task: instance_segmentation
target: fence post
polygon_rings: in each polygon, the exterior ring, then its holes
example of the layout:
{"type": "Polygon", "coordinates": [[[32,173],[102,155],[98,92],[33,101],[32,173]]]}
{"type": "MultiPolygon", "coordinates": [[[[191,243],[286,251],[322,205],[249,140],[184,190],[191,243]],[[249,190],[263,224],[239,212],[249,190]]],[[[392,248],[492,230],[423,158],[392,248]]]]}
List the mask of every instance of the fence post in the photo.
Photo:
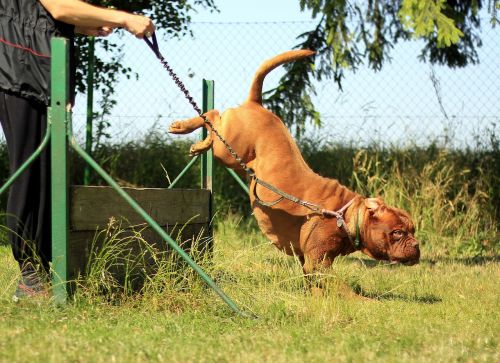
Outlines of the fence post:
{"type": "Polygon", "coordinates": [[[51,71],[51,105],[49,109],[49,121],[52,125],[51,130],[51,207],[52,239],[52,273],[53,293],[56,304],[65,303],[67,298],[67,283],[68,271],[67,260],[69,219],[68,214],[68,175],[69,171],[68,160],[68,141],[67,134],[69,89],[68,90],[69,79],[68,40],[63,38],[52,38],[51,43],[52,54],[51,71]]]}
{"type": "MultiPolygon", "coordinates": [[[[212,191],[213,187],[213,168],[214,164],[213,159],[213,152],[211,148],[209,150],[201,155],[201,188],[208,189],[212,191]]],[[[202,87],[203,95],[202,108],[202,112],[204,113],[214,108],[214,80],[207,80],[203,79],[202,87]]],[[[204,128],[202,128],[202,140],[206,138],[208,134],[207,130],[204,128]]]]}

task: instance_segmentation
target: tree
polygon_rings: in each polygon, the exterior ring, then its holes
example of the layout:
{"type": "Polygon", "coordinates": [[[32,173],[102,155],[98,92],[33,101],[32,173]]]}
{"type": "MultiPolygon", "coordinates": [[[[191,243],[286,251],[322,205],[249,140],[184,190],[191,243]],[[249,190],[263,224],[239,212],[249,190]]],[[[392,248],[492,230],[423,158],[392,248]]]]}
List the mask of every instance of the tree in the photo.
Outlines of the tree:
{"type": "MultiPolygon", "coordinates": [[[[298,62],[285,65],[286,72],[275,89],[266,92],[264,103],[290,127],[294,127],[296,136],[300,137],[308,120],[320,126],[320,115],[315,109],[309,94],[315,94],[311,79],[333,78],[341,90],[346,68],[354,71],[365,62],[374,70],[379,70],[390,57],[390,50],[399,41],[405,41],[417,37],[424,40],[424,46],[419,57],[422,61],[445,65],[454,68],[479,63],[477,48],[482,45],[480,36],[481,20],[478,13],[485,6],[481,0],[379,0],[359,1],[337,0],[300,0],[301,9],[311,10],[313,18],[319,20],[315,28],[298,36],[301,41],[296,47],[315,50],[317,55],[309,62],[298,62]]],[[[500,7],[498,0],[489,0],[488,5],[493,27],[498,22],[496,10],[500,7]]]]}
{"type": "MultiPolygon", "coordinates": [[[[165,31],[166,36],[179,37],[190,35],[189,26],[191,19],[190,15],[198,6],[216,11],[214,0],[171,0],[167,1],[151,0],[126,1],[122,0],[91,0],[87,2],[100,6],[111,7],[126,11],[143,14],[151,17],[157,27],[165,31]]],[[[138,77],[131,68],[123,66],[122,61],[124,55],[122,47],[106,38],[95,38],[95,46],[103,50],[108,59],[105,59],[101,56],[94,56],[94,76],[93,85],[102,95],[100,102],[101,109],[100,116],[101,120],[98,125],[98,137],[105,133],[105,128],[110,125],[101,117],[108,115],[116,102],[112,97],[115,85],[119,76],[132,77],[138,77]]],[[[87,86],[86,81],[89,63],[89,49],[90,39],[86,37],[77,37],[75,41],[75,54],[77,66],[75,81],[77,93],[85,93],[87,86]]],[[[122,33],[123,30],[116,30],[122,33]]]]}

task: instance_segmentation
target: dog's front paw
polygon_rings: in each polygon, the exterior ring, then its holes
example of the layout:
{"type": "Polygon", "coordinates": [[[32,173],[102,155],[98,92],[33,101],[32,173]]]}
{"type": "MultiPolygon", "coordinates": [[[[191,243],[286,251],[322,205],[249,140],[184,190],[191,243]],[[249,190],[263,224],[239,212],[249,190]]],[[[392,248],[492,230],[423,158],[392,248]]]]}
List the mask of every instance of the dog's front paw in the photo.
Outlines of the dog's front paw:
{"type": "Polygon", "coordinates": [[[182,134],[186,132],[185,128],[183,126],[183,122],[181,121],[174,121],[169,127],[168,131],[169,133],[178,134],[182,134]]]}

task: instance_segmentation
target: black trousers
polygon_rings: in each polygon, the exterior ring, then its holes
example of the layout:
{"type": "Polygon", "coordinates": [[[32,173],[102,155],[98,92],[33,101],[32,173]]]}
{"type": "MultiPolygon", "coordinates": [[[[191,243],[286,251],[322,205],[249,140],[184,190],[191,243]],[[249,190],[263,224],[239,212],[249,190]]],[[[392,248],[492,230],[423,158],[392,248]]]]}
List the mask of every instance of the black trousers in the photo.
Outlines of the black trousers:
{"type": "MultiPolygon", "coordinates": [[[[47,270],[51,255],[50,180],[50,154],[49,145],[28,169],[23,172],[10,188],[6,211],[7,215],[6,220],[8,230],[8,237],[12,245],[14,258],[19,262],[21,270],[28,263],[41,264],[47,270]]],[[[47,125],[47,111],[44,105],[0,90],[0,122],[5,135],[9,157],[9,165],[11,174],[18,169],[26,159],[30,157],[40,144],[45,134],[47,125]]]]}

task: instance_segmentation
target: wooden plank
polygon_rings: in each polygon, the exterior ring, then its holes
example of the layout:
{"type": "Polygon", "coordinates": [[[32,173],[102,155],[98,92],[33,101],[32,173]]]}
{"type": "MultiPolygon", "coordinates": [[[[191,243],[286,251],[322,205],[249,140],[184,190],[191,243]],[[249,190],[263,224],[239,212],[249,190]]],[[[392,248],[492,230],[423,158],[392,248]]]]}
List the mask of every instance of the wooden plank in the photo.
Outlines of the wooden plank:
{"type": "MultiPolygon", "coordinates": [[[[183,225],[187,223],[210,223],[210,202],[211,194],[209,190],[197,189],[170,189],[148,188],[124,188],[160,226],[183,225]]],[[[73,186],[71,190],[71,197],[70,228],[74,231],[92,231],[105,228],[110,218],[121,219],[128,221],[130,225],[145,223],[142,219],[111,187],[91,186],[73,186]]]]}
{"type": "MultiPolygon", "coordinates": [[[[154,247],[157,252],[163,256],[168,256],[173,253],[167,244],[161,239],[157,233],[147,226],[139,215],[110,187],[82,186],[75,186],[71,188],[70,229],[68,252],[69,278],[74,279],[80,274],[85,275],[88,261],[92,259],[91,252],[92,246],[100,250],[107,241],[108,236],[100,230],[105,230],[112,216],[115,220],[115,229],[110,229],[111,234],[120,231],[119,237],[114,239],[119,243],[127,241],[127,246],[120,245],[113,256],[120,259],[120,255],[127,256],[142,256],[144,251],[143,242],[136,238],[127,238],[136,236],[137,231],[141,232],[142,239],[154,247]]],[[[183,249],[190,252],[194,240],[198,243],[197,250],[210,253],[213,244],[210,215],[211,192],[207,190],[192,189],[124,188],[183,249]]],[[[123,264],[117,263],[111,267],[109,272],[120,281],[125,275],[123,264]]],[[[154,273],[156,259],[152,255],[147,253],[145,262],[149,267],[145,266],[147,273],[154,273]]]]}

